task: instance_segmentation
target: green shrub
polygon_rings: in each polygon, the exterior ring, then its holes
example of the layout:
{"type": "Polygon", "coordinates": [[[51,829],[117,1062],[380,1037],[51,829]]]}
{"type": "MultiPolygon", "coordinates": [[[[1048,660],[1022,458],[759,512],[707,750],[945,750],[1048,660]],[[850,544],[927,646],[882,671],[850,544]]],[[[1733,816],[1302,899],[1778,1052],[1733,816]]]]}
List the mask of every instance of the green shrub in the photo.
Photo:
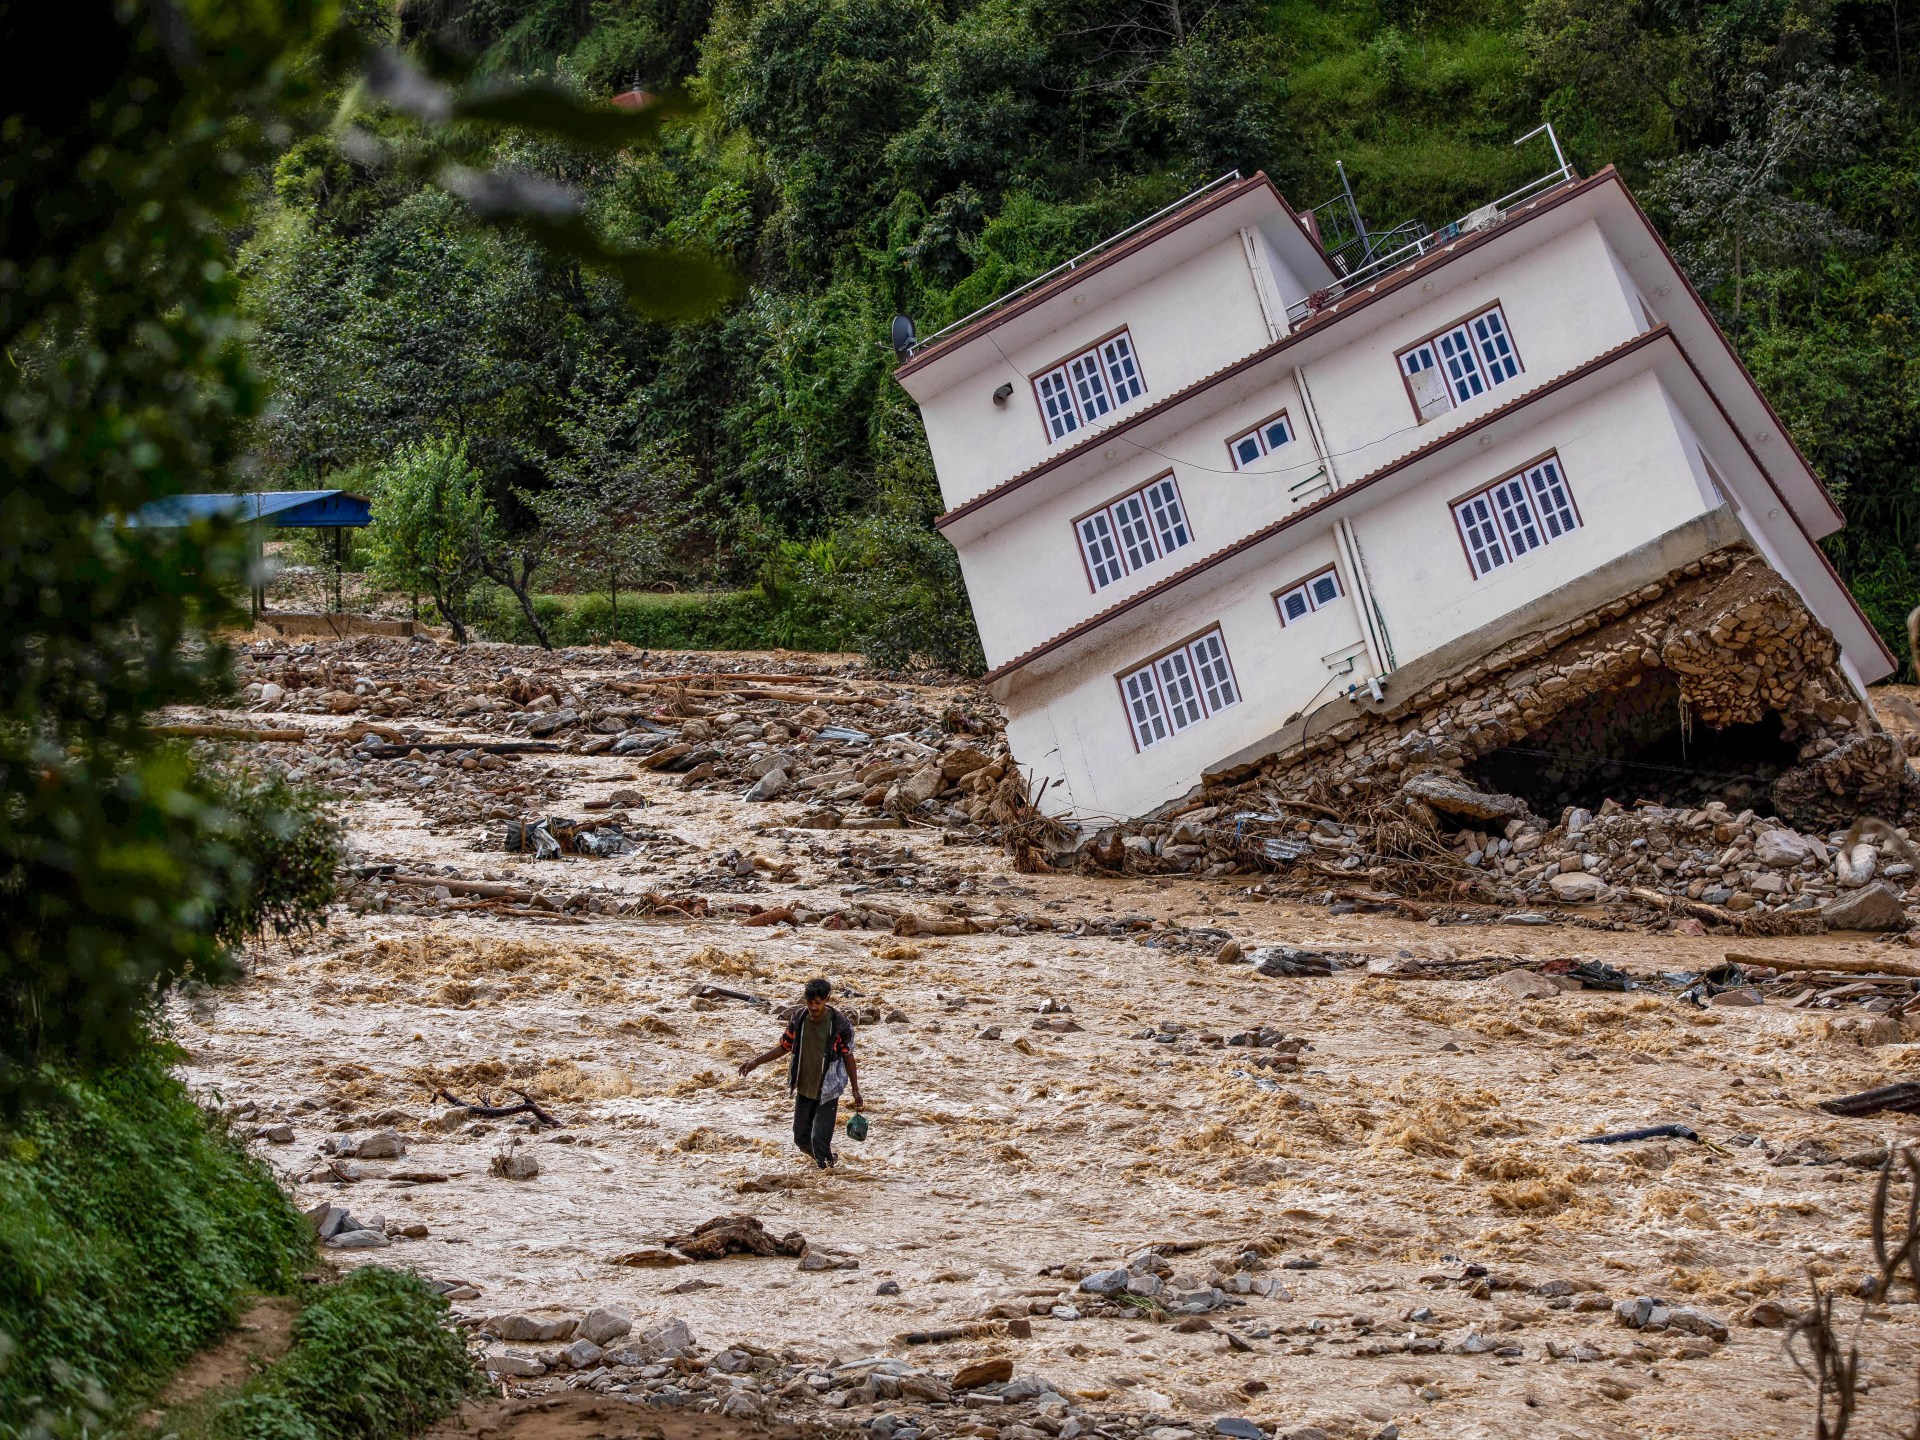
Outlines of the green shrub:
{"type": "Polygon", "coordinates": [[[268,1170],[211,1123],[152,1049],[147,1056],[83,1081],[57,1074],[41,1076],[49,1102],[0,1132],[0,1434],[57,1437],[97,1434],[101,1420],[148,1392],[188,1356],[228,1328],[245,1291],[287,1291],[312,1256],[312,1231],[281,1194],[268,1170]]]}
{"type": "Polygon", "coordinates": [[[214,911],[214,933],[229,947],[268,933],[280,936],[320,925],[337,891],[337,872],[343,860],[343,829],[319,791],[289,785],[281,776],[238,773],[217,778],[228,823],[228,842],[242,866],[243,882],[214,911]]]}
{"type": "MultiPolygon", "coordinates": [[[[534,607],[556,646],[603,645],[615,640],[649,649],[746,650],[778,648],[829,651],[851,648],[852,639],[832,614],[798,610],[792,605],[772,603],[761,591],[622,596],[616,633],[613,609],[606,594],[538,596],[534,607]]],[[[490,639],[533,644],[531,628],[510,595],[497,591],[484,625],[490,639]]]]}
{"type": "Polygon", "coordinates": [[[214,1402],[174,1433],[224,1440],[382,1440],[410,1435],[450,1410],[478,1385],[478,1375],[459,1336],[445,1325],[446,1302],[414,1276],[379,1266],[362,1266],[338,1283],[321,1290],[295,1321],[290,1352],[238,1392],[214,1402]]]}

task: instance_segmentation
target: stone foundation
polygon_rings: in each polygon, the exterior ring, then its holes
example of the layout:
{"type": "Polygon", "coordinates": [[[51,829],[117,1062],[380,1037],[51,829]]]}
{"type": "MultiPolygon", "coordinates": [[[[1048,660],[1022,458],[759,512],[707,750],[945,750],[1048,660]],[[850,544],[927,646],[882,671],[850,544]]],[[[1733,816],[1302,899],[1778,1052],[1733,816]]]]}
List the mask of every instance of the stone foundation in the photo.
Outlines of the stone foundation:
{"type": "Polygon", "coordinates": [[[1343,811],[1367,807],[1397,793],[1406,774],[1438,768],[1485,778],[1503,764],[1535,766],[1543,783],[1560,767],[1567,787],[1608,783],[1609,768],[1618,772],[1618,802],[1630,805],[1646,787],[1667,803],[1701,804],[1714,797],[1774,813],[1801,828],[1844,825],[1860,814],[1877,814],[1898,824],[1915,814],[1920,785],[1898,742],[1883,732],[1838,668],[1839,647],[1774,570],[1743,544],[1716,551],[1579,617],[1500,647],[1481,660],[1363,714],[1350,716],[1276,754],[1207,777],[1206,794],[1166,808],[1163,819],[1199,804],[1264,810],[1289,801],[1308,801],[1343,811]],[[1692,738],[1681,764],[1649,765],[1632,760],[1639,749],[1678,728],[1692,738]],[[1686,775],[1695,753],[1705,754],[1695,775],[1686,775]],[[1648,777],[1656,770],[1674,772],[1656,784],[1648,777]],[[1730,796],[1714,794],[1719,781],[1730,783],[1730,796]],[[1500,759],[1509,746],[1528,755],[1500,759]]]}

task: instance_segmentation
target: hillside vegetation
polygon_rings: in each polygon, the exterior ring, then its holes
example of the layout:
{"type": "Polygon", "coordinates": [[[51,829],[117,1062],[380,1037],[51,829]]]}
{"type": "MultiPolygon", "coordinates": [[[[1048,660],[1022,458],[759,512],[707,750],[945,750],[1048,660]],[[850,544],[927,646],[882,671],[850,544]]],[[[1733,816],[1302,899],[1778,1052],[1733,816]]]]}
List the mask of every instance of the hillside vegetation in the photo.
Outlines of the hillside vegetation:
{"type": "MultiPolygon", "coordinates": [[[[657,151],[588,157],[510,132],[485,139],[368,109],[283,153],[263,188],[244,251],[245,296],[278,397],[254,436],[272,482],[370,484],[382,459],[424,433],[457,436],[510,524],[581,473],[633,476],[649,535],[648,578],[698,588],[759,583],[802,620],[825,616],[880,658],[978,659],[954,557],[929,524],[940,507],[913,406],[890,380],[889,319],[907,312],[924,335],[1226,170],[1265,169],[1300,206],[1335,194],[1342,160],[1370,224],[1444,222],[1552,168],[1545,141],[1511,142],[1548,117],[1581,171],[1616,163],[1646,200],[1755,373],[1854,522],[1833,555],[1890,640],[1918,587],[1920,400],[1912,370],[1920,200],[1912,54],[1920,27],[1895,4],[1788,0],[1351,0],[1347,1],[1064,0],[402,0],[397,17],[368,0],[358,26],[407,45],[426,62],[498,77],[546,75],[588,97],[679,88],[704,107],[657,151]],[[440,164],[506,164],[584,188],[591,220],[613,241],[690,247],[736,266],[746,293],[712,318],[679,326],[636,321],[611,282],[506,231],[463,224],[463,204],[420,178],[440,164]]],[[[549,566],[545,583],[567,589],[564,561],[549,566]]]]}

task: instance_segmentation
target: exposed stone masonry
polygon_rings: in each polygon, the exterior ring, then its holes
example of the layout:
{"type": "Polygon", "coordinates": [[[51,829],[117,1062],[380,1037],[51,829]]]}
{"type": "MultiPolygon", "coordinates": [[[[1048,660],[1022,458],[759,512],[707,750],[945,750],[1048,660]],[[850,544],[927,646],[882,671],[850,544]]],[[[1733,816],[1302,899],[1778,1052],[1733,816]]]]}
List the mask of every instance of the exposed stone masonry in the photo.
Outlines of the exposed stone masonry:
{"type": "Polygon", "coordinates": [[[1896,822],[1916,804],[1916,780],[1897,741],[1884,734],[1838,670],[1838,646],[1783,580],[1754,552],[1740,546],[1721,549],[1578,618],[1501,647],[1485,658],[1374,713],[1344,719],[1301,746],[1211,780],[1207,804],[1265,804],[1292,799],[1359,805],[1398,790],[1406,773],[1434,767],[1457,771],[1557,726],[1562,735],[1579,733],[1578,707],[1645,684],[1671,685],[1697,731],[1778,721],[1795,763],[1772,785],[1772,808],[1797,826],[1843,825],[1860,813],[1874,813],[1896,822]]]}

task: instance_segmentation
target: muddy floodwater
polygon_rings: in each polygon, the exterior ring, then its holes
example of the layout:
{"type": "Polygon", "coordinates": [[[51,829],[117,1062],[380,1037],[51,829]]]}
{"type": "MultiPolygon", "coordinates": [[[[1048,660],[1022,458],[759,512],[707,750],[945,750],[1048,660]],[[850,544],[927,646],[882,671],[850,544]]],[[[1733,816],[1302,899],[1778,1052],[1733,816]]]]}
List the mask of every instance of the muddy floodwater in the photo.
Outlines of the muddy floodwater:
{"type": "MultiPolygon", "coordinates": [[[[1815,1101],[1920,1075],[1914,1028],[1839,1011],[1693,1006],[1666,989],[1514,998],[1497,975],[1548,959],[1598,959],[1642,977],[1718,965],[1726,940],[1554,924],[1432,925],[1269,902],[1247,894],[1248,878],[1113,879],[1019,874],[995,848],[941,845],[938,832],[762,837],[801,807],[692,792],[615,756],[553,756],[554,813],[576,813],[615,783],[646,796],[645,822],[685,844],[668,869],[691,873],[734,848],[770,859],[756,899],[840,901],[848,888],[911,905],[918,872],[970,880],[973,909],[1141,922],[1126,933],[918,936],[691,919],[338,910],[324,934],[256,948],[245,984],[174,1009],[189,1082],[294,1131],[292,1144],[260,1144],[305,1207],[327,1200],[426,1235],[329,1259],[406,1266],[479,1292],[454,1304],[466,1316],[621,1305],[641,1323],[683,1319],[704,1349],[739,1340],[824,1360],[887,1353],[950,1370],[971,1356],[1002,1353],[1086,1406],[1155,1412],[1199,1427],[1221,1414],[1344,1435],[1794,1437],[1812,1434],[1812,1398],[1763,1302],[1800,1309],[1814,1280],[1851,1298],[1874,1269],[1866,1220],[1877,1173],[1860,1158],[1914,1133],[1913,1117],[1831,1118],[1815,1101]],[[793,1148],[783,1063],[740,1079],[737,1064],[777,1041],[783,1009],[819,974],[852,1014],[871,1132],[824,1175],[793,1148]],[[1149,1315],[1073,1317],[1075,1277],[1167,1245],[1175,1291],[1246,1276],[1250,1289],[1185,1333],[1149,1315]],[[777,1256],[641,1269],[618,1261],[719,1215],[746,1213],[858,1266],[812,1271],[777,1256]],[[1165,922],[1355,957],[1334,976],[1268,978],[1195,945],[1165,944],[1165,922]],[[1714,1316],[1728,1336],[1625,1329],[1614,1306],[1642,1295],[1714,1316]],[[519,1087],[563,1124],[450,1120],[436,1092],[508,1102],[519,1087]],[[407,1153],[329,1174],[321,1142],[386,1126],[403,1135],[407,1153]],[[1034,1311],[1030,1334],[906,1348],[897,1335],[1034,1311]],[[1682,1123],[1704,1138],[1583,1147],[1582,1135],[1682,1123]],[[538,1160],[534,1179],[496,1178],[494,1158],[514,1149],[538,1160]],[[835,857],[856,840],[895,857],[882,873],[835,857]],[[1266,1027],[1305,1047],[1214,1043],[1266,1027]],[[691,995],[702,984],[767,998],[771,1006],[691,995]]],[[[493,850],[498,826],[434,826],[408,801],[382,796],[345,804],[357,860],[637,894],[662,886],[663,865],[644,856],[543,861],[493,850]]],[[[1906,1293],[1865,1310],[1859,1437],[1905,1435],[1912,1424],[1920,1316],[1906,1293]]],[[[1747,956],[1871,960],[1916,954],[1859,936],[1743,940],[1747,956]]]]}

